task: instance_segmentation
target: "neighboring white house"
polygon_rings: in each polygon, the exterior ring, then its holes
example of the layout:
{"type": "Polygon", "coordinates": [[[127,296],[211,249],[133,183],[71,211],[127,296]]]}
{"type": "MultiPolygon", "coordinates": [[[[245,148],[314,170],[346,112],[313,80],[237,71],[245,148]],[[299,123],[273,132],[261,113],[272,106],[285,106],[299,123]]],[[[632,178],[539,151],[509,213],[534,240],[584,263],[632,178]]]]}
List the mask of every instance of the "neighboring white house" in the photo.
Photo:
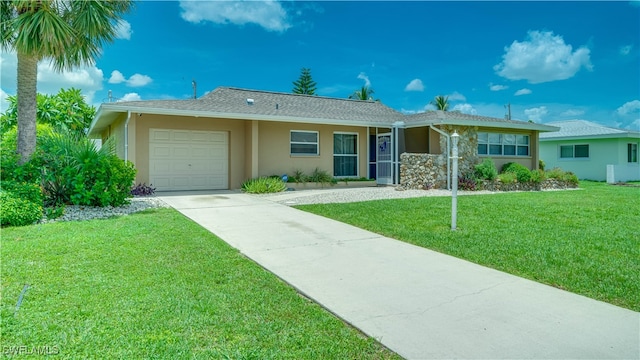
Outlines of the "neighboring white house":
{"type": "Polygon", "coordinates": [[[608,127],[595,123],[583,120],[571,120],[547,123],[547,125],[559,127],[561,131],[540,133],[540,159],[544,161],[547,169],[558,167],[564,170],[573,172],[581,179],[612,182],[629,181],[640,181],[639,147],[640,141],[640,131],[626,130],[608,127]]]}

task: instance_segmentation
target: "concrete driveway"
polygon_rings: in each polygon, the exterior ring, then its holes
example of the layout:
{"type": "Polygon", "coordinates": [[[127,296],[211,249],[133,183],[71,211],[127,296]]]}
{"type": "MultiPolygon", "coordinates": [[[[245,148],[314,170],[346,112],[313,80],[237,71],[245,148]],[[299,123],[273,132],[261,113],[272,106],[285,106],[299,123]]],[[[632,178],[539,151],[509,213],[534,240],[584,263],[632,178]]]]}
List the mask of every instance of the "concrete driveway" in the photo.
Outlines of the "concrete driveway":
{"type": "Polygon", "coordinates": [[[379,235],[348,225],[281,205],[263,198],[229,191],[212,194],[196,193],[159,194],[161,199],[294,287],[303,294],[405,358],[420,359],[640,359],[640,313],[635,312],[564,291],[379,235]]]}

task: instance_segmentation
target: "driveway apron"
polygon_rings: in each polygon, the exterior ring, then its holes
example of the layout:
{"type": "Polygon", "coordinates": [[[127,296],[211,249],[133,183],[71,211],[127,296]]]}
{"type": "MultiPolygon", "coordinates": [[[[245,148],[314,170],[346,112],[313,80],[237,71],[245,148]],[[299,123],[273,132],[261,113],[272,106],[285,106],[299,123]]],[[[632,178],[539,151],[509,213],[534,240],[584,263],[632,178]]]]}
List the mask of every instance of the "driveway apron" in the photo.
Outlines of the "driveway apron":
{"type": "Polygon", "coordinates": [[[258,197],[230,191],[226,192],[189,194],[181,193],[159,195],[161,199],[330,311],[407,359],[640,359],[640,313],[571,293],[383,236],[258,197]]]}

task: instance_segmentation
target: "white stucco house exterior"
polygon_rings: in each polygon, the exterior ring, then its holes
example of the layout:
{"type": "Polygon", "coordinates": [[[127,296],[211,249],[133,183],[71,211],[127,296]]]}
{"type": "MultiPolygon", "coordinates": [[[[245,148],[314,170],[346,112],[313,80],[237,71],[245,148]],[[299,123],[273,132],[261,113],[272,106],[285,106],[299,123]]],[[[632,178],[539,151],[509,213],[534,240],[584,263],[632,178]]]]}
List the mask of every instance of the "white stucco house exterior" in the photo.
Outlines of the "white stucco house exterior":
{"type": "Polygon", "coordinates": [[[640,165],[639,161],[640,135],[639,131],[620,129],[604,126],[596,123],[583,120],[570,120],[547,123],[545,124],[561,128],[556,132],[546,132],[540,134],[540,159],[544,161],[547,169],[558,167],[564,170],[573,172],[581,179],[613,182],[640,181],[640,165]]]}

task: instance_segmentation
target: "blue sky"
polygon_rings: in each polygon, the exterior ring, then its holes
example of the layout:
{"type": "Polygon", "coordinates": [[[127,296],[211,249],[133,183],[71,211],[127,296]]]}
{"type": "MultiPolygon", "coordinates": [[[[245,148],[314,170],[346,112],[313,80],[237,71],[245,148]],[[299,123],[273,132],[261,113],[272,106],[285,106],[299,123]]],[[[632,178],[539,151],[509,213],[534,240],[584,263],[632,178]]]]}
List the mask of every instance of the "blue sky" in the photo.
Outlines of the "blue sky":
{"type": "MultiPolygon", "coordinates": [[[[95,64],[61,74],[54,73],[46,61],[39,65],[39,92],[50,93],[72,86],[82,89],[90,103],[96,105],[108,99],[108,90],[118,100],[185,99],[193,95],[191,81],[196,80],[198,97],[220,86],[290,92],[303,67],[310,67],[319,95],[344,98],[367,83],[383,103],[401,112],[412,113],[433,109],[428,103],[437,95],[448,95],[453,109],[466,113],[498,117],[505,116],[505,104],[511,103],[512,118],[543,123],[571,119],[584,119],[610,126],[640,130],[640,1],[576,2],[501,1],[447,2],[423,1],[396,2],[224,1],[140,1],[121,23],[119,38],[107,46],[95,64]]],[[[4,52],[2,56],[1,95],[15,94],[15,55],[4,52]]]]}

